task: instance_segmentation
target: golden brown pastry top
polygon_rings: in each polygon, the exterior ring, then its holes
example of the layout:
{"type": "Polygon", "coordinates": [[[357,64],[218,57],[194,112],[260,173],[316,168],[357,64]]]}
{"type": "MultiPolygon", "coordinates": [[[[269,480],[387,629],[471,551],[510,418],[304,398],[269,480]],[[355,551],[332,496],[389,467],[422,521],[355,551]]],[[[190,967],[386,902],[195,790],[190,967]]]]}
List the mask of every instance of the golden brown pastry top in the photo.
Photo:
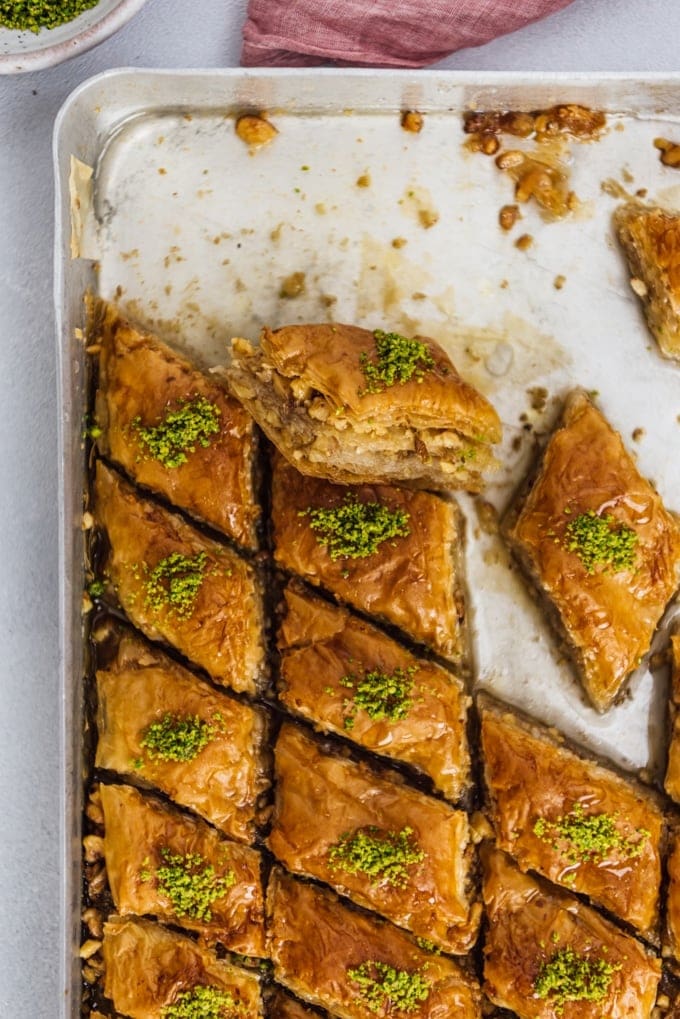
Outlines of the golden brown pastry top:
{"type": "Polygon", "coordinates": [[[277,455],[274,464],[272,487],[272,514],[276,560],[281,566],[323,587],[360,610],[383,618],[450,659],[459,659],[463,653],[461,623],[464,612],[455,571],[460,542],[454,505],[436,496],[389,486],[339,486],[318,478],[303,477],[277,455]],[[384,505],[392,512],[401,511],[407,514],[408,534],[384,541],[375,552],[363,558],[341,557],[333,560],[311,526],[308,510],[340,507],[348,498],[384,505]]]}
{"type": "Polygon", "coordinates": [[[672,832],[670,851],[667,857],[666,864],[668,876],[664,940],[664,947],[669,951],[676,970],[680,970],[680,833],[677,829],[672,832]]]}
{"type": "Polygon", "coordinates": [[[105,827],[105,856],[108,881],[116,911],[122,915],[153,916],[168,923],[195,931],[209,944],[219,943],[239,954],[264,956],[264,902],[260,875],[261,855],[257,850],[226,840],[204,822],[180,813],[152,796],[146,796],[129,786],[100,784],[105,827]],[[202,879],[209,870],[211,881],[199,880],[199,894],[190,899],[191,875],[202,879]],[[166,888],[163,883],[163,874],[169,882],[166,888]]]}
{"type": "Polygon", "coordinates": [[[470,781],[466,720],[469,701],[460,682],[446,670],[424,659],[416,658],[379,630],[348,612],[306,592],[302,586],[290,584],[284,593],[287,612],[279,631],[279,648],[282,653],[278,696],[290,710],[314,721],[318,728],[336,732],[373,751],[408,763],[425,773],[449,799],[458,800],[465,791],[470,781]],[[390,718],[347,704],[352,692],[347,685],[346,676],[362,677],[375,671],[394,676],[399,669],[411,686],[403,717],[390,718]]]}
{"type": "Polygon", "coordinates": [[[341,1019],[385,1019],[396,1011],[381,1004],[372,1011],[360,995],[360,987],[347,972],[375,962],[427,981],[426,997],[407,1013],[415,1019],[449,1019],[477,1019],[481,1016],[479,990],[474,980],[466,975],[452,959],[423,950],[406,932],[371,916],[348,909],[332,892],[298,881],[279,870],[274,870],[267,893],[268,940],[276,978],[306,1000],[326,1008],[341,1019]]]}
{"type": "Polygon", "coordinates": [[[651,264],[660,274],[669,293],[677,303],[680,311],[680,217],[657,207],[649,207],[634,203],[630,203],[617,210],[615,217],[618,226],[626,228],[631,238],[651,264]]]}
{"type": "Polygon", "coordinates": [[[103,954],[105,965],[104,993],[113,1003],[116,1010],[133,1019],[162,1019],[164,1009],[199,987],[213,988],[229,993],[239,1007],[238,1014],[246,1019],[258,1019],[262,1014],[259,981],[252,971],[246,971],[217,958],[213,952],[203,948],[187,937],[175,933],[147,920],[132,920],[114,916],[104,926],[103,954]]]}
{"type": "Polygon", "coordinates": [[[275,747],[276,798],[269,848],[289,870],[318,878],[367,908],[373,909],[394,922],[458,955],[470,950],[476,939],[480,909],[471,899],[471,848],[467,815],[388,777],[379,777],[366,766],[321,750],[318,743],[296,726],[286,723],[282,728],[275,747]],[[399,874],[390,877],[342,867],[346,856],[336,855],[345,838],[356,835],[392,839],[407,850],[399,874]]]}
{"type": "Polygon", "coordinates": [[[648,1019],[655,1001],[661,963],[648,953],[637,940],[625,934],[574,897],[520,871],[504,853],[485,846],[482,853],[484,872],[483,891],[489,925],[485,948],[484,989],[494,1003],[510,1009],[521,1019],[628,1019],[648,1019]],[[568,1000],[561,1005],[547,981],[540,983],[545,966],[556,965],[571,950],[579,965],[584,959],[590,967],[608,967],[601,985],[604,995],[600,1000],[568,1000]]]}
{"type": "Polygon", "coordinates": [[[618,435],[585,395],[579,392],[569,399],[561,427],[555,432],[545,451],[539,473],[510,532],[510,538],[559,613],[569,641],[581,662],[586,690],[595,707],[602,711],[611,705],[628,674],[635,669],[649,648],[652,634],[680,579],[680,527],[650,484],[641,476],[618,435]],[[636,535],[634,568],[608,573],[598,566],[589,574],[577,553],[566,548],[568,522],[590,511],[611,517],[616,523],[633,529],[636,535]]]}
{"type": "Polygon", "coordinates": [[[481,743],[491,815],[499,847],[512,855],[523,870],[532,870],[590,898],[647,935],[656,933],[661,875],[660,846],[663,830],[663,815],[651,792],[624,780],[616,774],[565,749],[539,727],[526,725],[485,698],[481,699],[481,743]]]}
{"type": "Polygon", "coordinates": [[[220,682],[236,690],[254,693],[260,685],[264,666],[261,639],[261,606],[255,570],[229,547],[208,539],[181,518],[152,501],[142,498],[132,487],[98,461],[94,486],[94,513],[98,524],[106,532],[110,548],[105,569],[116,597],[132,621],[151,639],[165,640],[220,682]],[[165,592],[172,584],[171,576],[163,566],[180,555],[196,585],[184,587],[194,596],[176,607],[158,592],[158,586],[165,592]],[[152,587],[154,575],[159,570],[163,573],[156,588],[152,587]]]}
{"type": "Polygon", "coordinates": [[[115,660],[97,674],[98,701],[96,766],[136,777],[157,787],[179,804],[189,807],[232,837],[244,841],[252,841],[255,828],[256,803],[266,784],[263,768],[262,749],[266,728],[265,713],[217,692],[156,649],[135,637],[123,636],[115,660]],[[168,715],[172,719],[196,719],[209,729],[209,739],[192,760],[171,760],[150,754],[142,742],[150,726],[161,724],[168,715]]]}
{"type": "Polygon", "coordinates": [[[318,1019],[318,1013],[306,1006],[295,998],[278,987],[275,987],[274,992],[268,997],[266,1011],[267,1019],[318,1019]]]}
{"type": "Polygon", "coordinates": [[[671,636],[670,654],[671,658],[670,720],[670,737],[666,773],[664,783],[665,790],[676,802],[680,802],[680,632],[671,636]]]}
{"type": "Polygon", "coordinates": [[[96,444],[140,483],[164,495],[169,501],[219,529],[247,547],[256,548],[255,524],[260,512],[254,497],[252,477],[253,423],[246,411],[220,384],[206,376],[149,332],[136,328],[123,318],[113,305],[99,300],[95,307],[94,340],[100,345],[99,364],[99,382],[95,407],[96,422],[102,432],[96,444]],[[216,412],[218,430],[184,451],[185,462],[169,467],[150,454],[140,438],[140,428],[156,428],[164,418],[198,399],[206,400],[216,412]]]}
{"type": "Polygon", "coordinates": [[[482,395],[460,377],[450,359],[436,342],[426,337],[413,337],[426,346],[435,365],[422,375],[388,387],[379,392],[367,392],[367,380],[362,367],[362,356],[372,361],[376,354],[374,332],[351,325],[333,324],[289,325],[276,330],[263,329],[261,345],[266,358],[281,375],[323,395],[334,408],[343,408],[359,421],[388,418],[392,424],[408,424],[416,428],[434,428],[453,429],[486,442],[495,443],[501,440],[501,425],[496,411],[482,395]]]}

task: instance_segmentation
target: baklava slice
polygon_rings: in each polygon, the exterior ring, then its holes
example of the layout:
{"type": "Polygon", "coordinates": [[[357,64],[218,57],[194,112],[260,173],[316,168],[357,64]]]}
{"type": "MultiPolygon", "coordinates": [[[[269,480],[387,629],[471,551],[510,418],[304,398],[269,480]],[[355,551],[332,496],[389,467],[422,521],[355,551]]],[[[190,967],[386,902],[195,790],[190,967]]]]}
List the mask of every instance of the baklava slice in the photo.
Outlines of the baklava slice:
{"type": "Polygon", "coordinates": [[[575,391],[567,400],[561,424],[550,440],[530,489],[510,516],[506,531],[514,552],[547,601],[553,620],[566,644],[592,704],[601,712],[610,707],[621,691],[625,681],[647,652],[655,629],[680,580],[680,528],[675,517],[666,510],[658,493],[641,475],[621,439],[584,393],[575,391]]]}
{"type": "Polygon", "coordinates": [[[626,257],[631,275],[630,286],[641,300],[649,329],[656,340],[661,351],[666,357],[680,359],[680,216],[657,207],[650,207],[632,201],[620,207],[614,214],[614,222],[619,241],[626,257]]]}
{"type": "Polygon", "coordinates": [[[139,779],[156,787],[180,805],[188,807],[237,840],[251,842],[256,830],[259,800],[268,783],[264,744],[267,737],[267,719],[263,710],[242,703],[215,690],[142,639],[125,634],[120,638],[114,658],[97,672],[97,721],[98,737],[95,766],[139,779]]]}
{"type": "Polygon", "coordinates": [[[288,710],[313,722],[319,730],[340,734],[371,751],[407,763],[429,777],[437,789],[454,802],[461,798],[470,785],[470,761],[466,728],[469,702],[460,679],[434,663],[414,656],[368,622],[311,594],[301,584],[290,584],[284,591],[285,614],[279,630],[278,645],[281,655],[278,697],[288,710]]]}
{"type": "Polygon", "coordinates": [[[447,1015],[459,1019],[481,1019],[480,993],[476,982],[451,959],[421,947],[405,932],[385,922],[347,907],[331,891],[298,881],[278,869],[273,872],[267,892],[268,944],[276,979],[302,998],[343,1019],[368,1019],[406,1014],[416,1019],[441,1019],[447,1015]]]}
{"type": "Polygon", "coordinates": [[[276,985],[266,1002],[266,1019],[317,1019],[321,1014],[326,1017],[327,1013],[312,1009],[276,985]]]}
{"type": "Polygon", "coordinates": [[[214,377],[207,376],[149,332],[133,326],[108,302],[95,301],[90,342],[99,347],[98,386],[95,401],[96,440],[99,450],[120,465],[137,482],[164,496],[168,501],[214,527],[248,548],[257,548],[256,525],[260,513],[254,490],[254,427],[251,417],[214,377]]]}
{"type": "Polygon", "coordinates": [[[583,894],[650,938],[658,937],[659,903],[664,818],[654,792],[566,749],[557,733],[520,719],[484,695],[479,700],[481,727],[481,747],[489,810],[499,848],[512,855],[523,871],[535,871],[575,892],[583,894]]]}
{"type": "Polygon", "coordinates": [[[473,851],[467,814],[388,777],[377,776],[369,767],[324,750],[298,727],[285,722],[275,745],[275,806],[268,844],[272,852],[289,870],[323,880],[348,897],[452,953],[463,954],[475,943],[481,911],[472,884],[473,851]]]}
{"type": "Polygon", "coordinates": [[[491,446],[501,440],[501,422],[489,401],[460,377],[451,361],[439,345],[427,337],[408,337],[378,329],[372,331],[342,324],[306,324],[263,330],[258,348],[243,339],[232,340],[232,363],[226,374],[231,388],[282,454],[303,474],[328,478],[339,483],[404,483],[424,488],[481,490],[484,471],[498,467],[491,446]]]}
{"type": "Polygon", "coordinates": [[[680,632],[671,636],[671,702],[670,707],[671,727],[667,766],[664,785],[667,793],[675,802],[680,802],[680,632]]]}
{"type": "Polygon", "coordinates": [[[272,517],[276,560],[280,566],[324,588],[357,609],[379,617],[453,661],[460,660],[464,651],[464,612],[460,560],[462,540],[456,505],[432,494],[393,487],[364,485],[350,488],[300,474],[281,457],[274,458],[272,489],[272,517]]]}
{"type": "Polygon", "coordinates": [[[113,1003],[116,1010],[132,1019],[180,1019],[185,1016],[218,1016],[222,1019],[260,1019],[263,1014],[258,977],[252,972],[233,965],[188,938],[147,920],[134,920],[113,916],[104,926],[103,953],[105,968],[104,993],[113,1003]]]}
{"type": "Polygon", "coordinates": [[[521,1019],[604,1019],[648,1019],[654,1006],[661,965],[636,939],[625,934],[575,897],[523,873],[500,851],[485,847],[482,852],[484,868],[484,897],[488,924],[484,955],[484,990],[493,1003],[513,1011],[521,1019]]]}
{"type": "Polygon", "coordinates": [[[102,569],[108,581],[107,594],[114,594],[132,622],[151,639],[167,641],[194,663],[203,668],[217,682],[241,692],[256,694],[264,684],[263,614],[259,580],[254,568],[227,546],[211,541],[181,518],[142,496],[99,460],[94,485],[94,516],[109,545],[102,569]]]}
{"type": "Polygon", "coordinates": [[[676,972],[680,971],[680,827],[676,821],[672,833],[669,853],[666,861],[667,879],[664,943],[664,955],[670,959],[676,972]]]}
{"type": "Polygon", "coordinates": [[[100,784],[100,794],[104,817],[104,851],[108,881],[116,911],[121,915],[147,915],[196,932],[208,943],[219,943],[232,951],[253,956],[264,956],[264,903],[261,876],[261,854],[255,849],[229,841],[204,822],[180,813],[152,796],[144,795],[130,786],[100,784]]]}

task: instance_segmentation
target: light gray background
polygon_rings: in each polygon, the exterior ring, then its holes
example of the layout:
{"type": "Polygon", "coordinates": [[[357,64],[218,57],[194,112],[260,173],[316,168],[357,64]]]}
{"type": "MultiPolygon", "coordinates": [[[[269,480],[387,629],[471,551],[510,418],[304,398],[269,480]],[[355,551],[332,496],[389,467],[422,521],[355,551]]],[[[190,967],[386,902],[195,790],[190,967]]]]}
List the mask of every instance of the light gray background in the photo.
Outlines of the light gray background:
{"type": "MultiPolygon", "coordinates": [[[[83,79],[116,66],[217,67],[237,65],[246,0],[152,0],[118,35],[93,51],[54,69],[0,80],[0,549],[2,638],[0,652],[0,1019],[55,1019],[62,991],[58,983],[60,866],[58,837],[59,767],[58,755],[57,490],[56,403],[52,293],[53,189],[50,139],[54,118],[64,99],[83,79]]],[[[547,20],[481,48],[462,52],[437,65],[444,68],[498,70],[679,70],[680,4],[677,0],[577,0],[570,7],[547,20]]]]}

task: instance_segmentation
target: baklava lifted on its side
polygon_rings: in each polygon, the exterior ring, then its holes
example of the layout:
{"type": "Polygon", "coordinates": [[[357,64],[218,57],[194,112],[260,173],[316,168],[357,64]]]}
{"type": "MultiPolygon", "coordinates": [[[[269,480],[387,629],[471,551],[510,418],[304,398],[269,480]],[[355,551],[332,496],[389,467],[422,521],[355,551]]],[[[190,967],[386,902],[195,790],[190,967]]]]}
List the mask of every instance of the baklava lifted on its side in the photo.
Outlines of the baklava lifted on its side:
{"type": "Polygon", "coordinates": [[[484,896],[488,922],[484,968],[484,990],[493,1003],[513,1011],[521,1019],[648,1019],[653,1011],[660,974],[660,963],[634,938],[623,933],[573,896],[521,872],[504,853],[485,846],[482,852],[484,871],[484,896]]]}
{"type": "Polygon", "coordinates": [[[94,301],[89,341],[99,347],[99,372],[95,406],[95,435],[98,449],[126,470],[135,481],[163,495],[167,500],[229,536],[245,547],[256,549],[256,525],[260,511],[254,494],[254,429],[251,417],[214,377],[207,376],[151,333],[133,326],[108,302],[94,301]]]}
{"type": "Polygon", "coordinates": [[[524,721],[484,695],[479,700],[481,723],[481,746],[490,815],[498,847],[512,856],[523,871],[534,871],[571,890],[585,895],[651,939],[658,939],[661,862],[664,820],[656,794],[562,746],[558,735],[534,723],[524,721]]]}
{"type": "Polygon", "coordinates": [[[537,476],[506,522],[506,532],[516,556],[546,599],[555,624],[567,646],[589,698],[597,710],[604,711],[616,700],[627,678],[648,651],[655,628],[680,581],[680,527],[649,482],[642,477],[618,435],[584,393],[577,391],[568,398],[561,423],[545,449],[537,476]]]}
{"type": "Polygon", "coordinates": [[[442,490],[462,488],[478,492],[483,486],[482,472],[498,466],[490,447],[501,440],[501,426],[497,413],[483,395],[464,381],[440,346],[431,339],[337,324],[309,324],[262,330],[259,349],[243,339],[232,340],[233,360],[226,374],[231,388],[286,459],[305,475],[328,478],[339,483],[397,483],[442,490]]]}
{"type": "Polygon", "coordinates": [[[460,562],[462,542],[456,505],[429,493],[388,486],[344,486],[301,475],[280,456],[275,456],[272,485],[272,514],[275,560],[280,566],[327,590],[355,608],[398,627],[416,641],[428,645],[448,660],[459,661],[464,653],[464,607],[460,562]]]}
{"type": "Polygon", "coordinates": [[[289,584],[283,593],[286,613],[279,628],[278,643],[281,659],[278,692],[280,701],[293,713],[306,718],[322,731],[337,733],[375,753],[409,764],[429,777],[437,789],[453,802],[459,800],[470,786],[470,759],[466,728],[469,699],[460,680],[438,664],[413,655],[374,626],[306,591],[301,584],[289,584]]]}

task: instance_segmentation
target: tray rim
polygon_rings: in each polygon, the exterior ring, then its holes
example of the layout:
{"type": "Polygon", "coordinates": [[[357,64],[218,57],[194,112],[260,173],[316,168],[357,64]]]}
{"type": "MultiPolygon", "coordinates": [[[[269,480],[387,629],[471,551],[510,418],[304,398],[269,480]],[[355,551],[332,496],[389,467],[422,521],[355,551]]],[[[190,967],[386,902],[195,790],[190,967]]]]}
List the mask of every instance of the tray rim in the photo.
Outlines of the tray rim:
{"type": "MultiPolygon", "coordinates": [[[[60,928],[62,932],[59,971],[62,994],[59,1004],[59,1019],[71,1019],[80,1014],[75,973],[79,965],[78,948],[72,941],[75,925],[79,925],[80,885],[82,877],[80,846],[80,803],[74,803],[74,781],[77,801],[81,782],[79,763],[72,755],[75,722],[80,736],[83,717],[73,718],[82,677],[82,642],[72,641],[75,606],[80,604],[81,590],[74,587],[74,573],[82,574],[82,568],[71,556],[74,519],[68,508],[67,489],[69,469],[73,467],[74,407],[71,398],[70,350],[75,322],[70,319],[66,305],[69,295],[67,287],[73,271],[68,250],[70,231],[68,166],[62,163],[62,143],[75,107],[102,85],[112,86],[133,79],[236,83],[312,81],[317,78],[355,83],[380,85],[380,109],[404,108],[398,101],[400,86],[417,82],[484,89],[536,88],[544,91],[629,86],[674,89],[680,99],[680,71],[625,71],[489,71],[418,69],[326,68],[169,68],[122,67],[105,70],[83,81],[67,96],[55,119],[52,141],[55,213],[54,256],[55,351],[57,390],[58,492],[59,706],[60,812],[59,843],[60,885],[60,928]],[[74,820],[78,836],[74,846],[74,820]]],[[[138,114],[161,108],[165,104],[145,105],[141,96],[138,114]]],[[[101,107],[91,109],[92,128],[101,112],[101,107]]],[[[176,110],[178,104],[167,102],[166,109],[176,110]]],[[[440,110],[460,114],[440,103],[440,110]]],[[[214,110],[220,103],[205,106],[206,111],[214,110]]],[[[367,107],[357,106],[356,112],[369,112],[367,107]]]]}

